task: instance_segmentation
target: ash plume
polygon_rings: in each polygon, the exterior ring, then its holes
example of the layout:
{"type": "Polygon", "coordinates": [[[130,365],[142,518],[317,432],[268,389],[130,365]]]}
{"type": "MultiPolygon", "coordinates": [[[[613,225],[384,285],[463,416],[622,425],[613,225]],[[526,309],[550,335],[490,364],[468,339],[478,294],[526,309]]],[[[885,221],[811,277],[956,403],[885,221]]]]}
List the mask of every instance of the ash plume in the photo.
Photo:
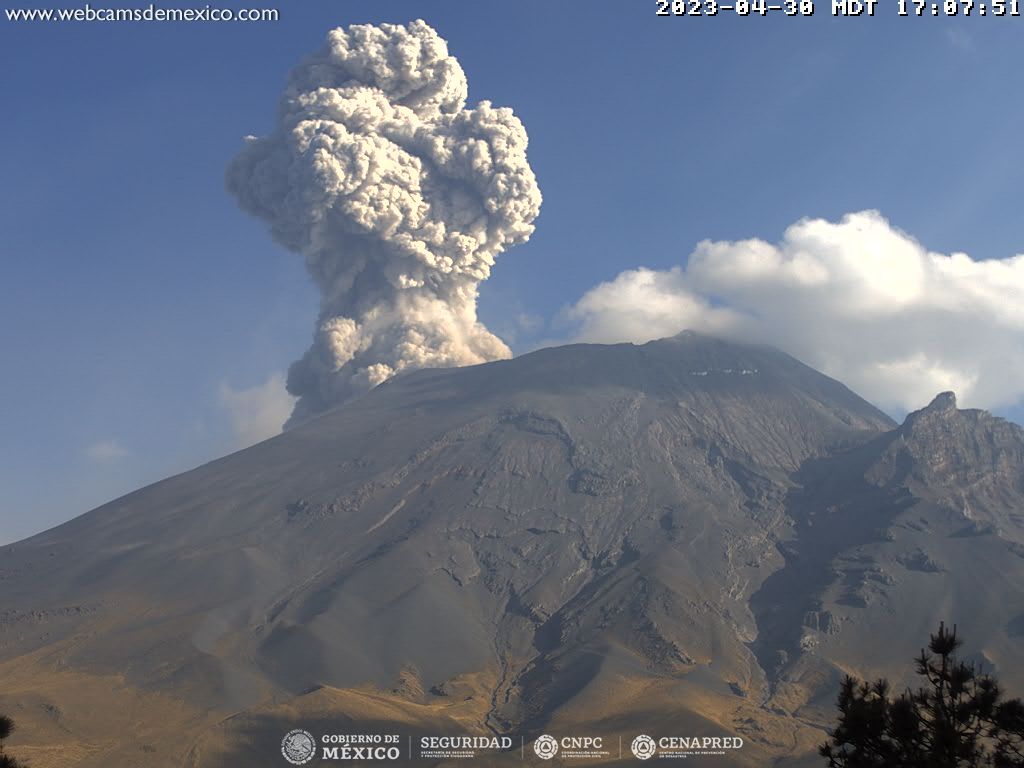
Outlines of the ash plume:
{"type": "Polygon", "coordinates": [[[440,36],[420,19],[407,25],[355,25],[330,31],[325,46],[293,70],[279,105],[276,127],[268,137],[250,138],[227,170],[227,186],[244,210],[266,221],[275,239],[302,256],[321,293],[319,320],[310,349],[290,367],[286,388],[299,399],[287,427],[375,386],[399,371],[417,368],[467,365],[510,356],[509,348],[476,319],[478,284],[487,278],[499,252],[530,237],[541,202],[540,192],[526,156],[527,133],[511,109],[495,107],[485,100],[468,109],[466,76],[440,36]]]}

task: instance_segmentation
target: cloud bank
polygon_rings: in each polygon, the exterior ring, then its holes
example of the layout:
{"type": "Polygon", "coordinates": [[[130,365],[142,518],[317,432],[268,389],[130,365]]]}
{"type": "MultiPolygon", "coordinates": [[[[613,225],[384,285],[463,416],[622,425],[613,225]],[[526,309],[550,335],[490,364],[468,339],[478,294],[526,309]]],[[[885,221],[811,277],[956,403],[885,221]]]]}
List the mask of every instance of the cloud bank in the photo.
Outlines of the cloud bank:
{"type": "Polygon", "coordinates": [[[499,252],[530,237],[542,198],[526,156],[528,134],[512,111],[484,101],[469,109],[466,75],[443,41],[423,20],[404,25],[355,25],[330,31],[326,45],[292,72],[279,106],[276,127],[269,137],[251,138],[227,170],[227,186],[245,210],[266,221],[275,239],[302,256],[321,293],[321,308],[312,346],[289,370],[286,388],[298,398],[290,425],[344,401],[405,369],[473,364],[510,356],[509,348],[476,319],[478,284],[487,278],[499,252]]]}
{"type": "Polygon", "coordinates": [[[581,341],[647,341],[689,328],[777,346],[843,382],[884,409],[909,410],[923,406],[940,390],[955,390],[965,406],[989,408],[1013,405],[1024,399],[1024,255],[1001,260],[975,260],[963,253],[932,253],[873,210],[847,214],[840,222],[806,218],[789,227],[777,245],[755,239],[732,242],[700,242],[685,265],[662,271],[634,268],[592,289],[567,311],[581,341]]]}

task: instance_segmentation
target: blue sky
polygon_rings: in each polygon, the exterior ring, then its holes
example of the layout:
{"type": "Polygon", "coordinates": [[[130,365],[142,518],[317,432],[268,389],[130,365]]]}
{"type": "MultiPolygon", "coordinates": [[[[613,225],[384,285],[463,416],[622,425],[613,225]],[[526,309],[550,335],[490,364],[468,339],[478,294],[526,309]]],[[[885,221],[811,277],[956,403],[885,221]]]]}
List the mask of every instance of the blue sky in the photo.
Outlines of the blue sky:
{"type": "MultiPolygon", "coordinates": [[[[894,0],[870,18],[833,18],[821,1],[814,18],[767,17],[656,18],[654,2],[494,2],[283,0],[280,22],[257,24],[14,24],[0,19],[0,330],[4,374],[0,383],[0,543],[39,531],[144,484],[197,465],[240,445],[223,392],[257,387],[300,355],[309,343],[318,299],[299,258],[280,247],[224,191],[224,170],[246,135],[267,133],[286,73],[337,25],[425,18],[443,36],[469,76],[470,98],[513,107],[530,133],[529,157],[545,199],[532,240],[503,254],[481,294],[479,316],[519,353],[544,340],[572,337],[566,310],[596,285],[640,266],[663,271],[684,263],[700,240],[782,239],[786,228],[807,216],[836,221],[849,212],[874,209],[933,252],[967,252],[977,261],[1024,253],[1019,197],[1024,111],[1013,80],[1024,67],[1020,18],[898,18],[894,0]]],[[[1010,401],[994,409],[1019,420],[1022,412],[1010,401]]]]}

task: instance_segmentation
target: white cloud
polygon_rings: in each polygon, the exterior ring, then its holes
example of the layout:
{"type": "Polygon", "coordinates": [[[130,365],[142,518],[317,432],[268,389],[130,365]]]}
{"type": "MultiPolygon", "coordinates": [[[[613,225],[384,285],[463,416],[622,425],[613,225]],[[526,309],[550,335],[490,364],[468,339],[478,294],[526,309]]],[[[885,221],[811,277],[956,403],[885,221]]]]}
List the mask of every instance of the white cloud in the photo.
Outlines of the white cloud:
{"type": "Polygon", "coordinates": [[[96,462],[101,463],[107,463],[116,461],[128,456],[128,451],[115,439],[103,439],[95,442],[86,447],[85,452],[86,456],[96,462]]]}
{"type": "Polygon", "coordinates": [[[280,433],[283,425],[291,413],[296,399],[286,391],[284,375],[275,372],[264,383],[250,388],[237,390],[225,383],[221,384],[219,393],[221,403],[227,410],[231,420],[237,445],[240,449],[269,438],[280,433]]]}
{"type": "Polygon", "coordinates": [[[632,269],[588,291],[566,314],[575,323],[580,341],[647,341],[688,328],[771,344],[838,379],[882,407],[900,409],[919,408],[940,390],[955,390],[964,406],[991,408],[1012,405],[1024,398],[1024,256],[980,261],[962,253],[944,254],[930,252],[875,211],[847,214],[839,223],[807,218],[789,227],[778,245],[756,240],[699,243],[685,265],[662,271],[632,269]]]}

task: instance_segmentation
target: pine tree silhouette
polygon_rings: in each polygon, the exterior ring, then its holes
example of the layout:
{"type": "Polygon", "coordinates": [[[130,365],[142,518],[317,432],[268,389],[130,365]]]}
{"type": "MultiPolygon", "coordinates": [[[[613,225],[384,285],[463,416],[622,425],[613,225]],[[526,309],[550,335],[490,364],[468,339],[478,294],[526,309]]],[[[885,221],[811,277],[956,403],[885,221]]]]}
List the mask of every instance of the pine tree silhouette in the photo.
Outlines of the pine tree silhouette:
{"type": "Polygon", "coordinates": [[[0,768],[25,768],[24,764],[19,762],[14,758],[6,754],[4,748],[4,741],[8,738],[15,728],[13,720],[9,717],[5,715],[0,715],[0,768]]]}
{"type": "Polygon", "coordinates": [[[843,681],[838,699],[839,721],[829,740],[818,752],[828,760],[829,768],[1024,768],[1024,704],[1018,699],[1002,700],[1002,691],[994,678],[957,659],[956,651],[962,644],[954,628],[950,631],[941,623],[938,632],[931,635],[928,650],[922,650],[915,663],[917,673],[925,678],[926,684],[916,691],[908,691],[894,699],[889,699],[889,683],[883,678],[870,685],[848,676],[843,681]]]}

